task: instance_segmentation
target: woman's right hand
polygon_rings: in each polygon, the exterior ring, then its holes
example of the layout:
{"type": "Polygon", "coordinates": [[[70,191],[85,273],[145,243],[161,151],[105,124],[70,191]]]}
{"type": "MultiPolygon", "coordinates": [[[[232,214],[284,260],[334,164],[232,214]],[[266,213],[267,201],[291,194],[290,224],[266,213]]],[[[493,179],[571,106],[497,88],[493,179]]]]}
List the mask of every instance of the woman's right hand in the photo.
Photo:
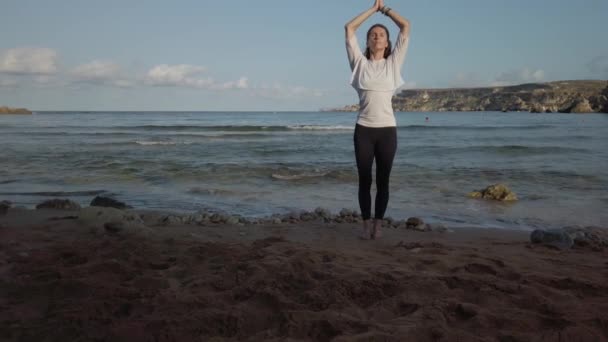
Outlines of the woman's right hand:
{"type": "Polygon", "coordinates": [[[378,11],[384,7],[384,0],[375,0],[375,5],[374,3],[373,9],[376,11],[378,11]]]}

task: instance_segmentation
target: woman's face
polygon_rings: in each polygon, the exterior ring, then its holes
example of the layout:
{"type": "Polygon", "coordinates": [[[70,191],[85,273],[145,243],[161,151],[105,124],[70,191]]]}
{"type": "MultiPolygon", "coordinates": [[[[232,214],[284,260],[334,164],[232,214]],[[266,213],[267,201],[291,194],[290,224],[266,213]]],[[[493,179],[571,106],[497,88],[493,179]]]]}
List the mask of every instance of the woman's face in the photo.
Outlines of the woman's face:
{"type": "Polygon", "coordinates": [[[386,31],[381,27],[374,27],[371,31],[368,38],[367,45],[372,52],[383,51],[388,47],[388,40],[386,31]]]}

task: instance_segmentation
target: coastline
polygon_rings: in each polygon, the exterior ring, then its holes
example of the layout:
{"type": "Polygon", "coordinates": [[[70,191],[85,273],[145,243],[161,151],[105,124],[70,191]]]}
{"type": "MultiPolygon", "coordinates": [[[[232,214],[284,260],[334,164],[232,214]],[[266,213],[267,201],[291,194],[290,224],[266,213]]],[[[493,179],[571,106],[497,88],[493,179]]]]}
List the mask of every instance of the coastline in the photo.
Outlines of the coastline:
{"type": "Polygon", "coordinates": [[[2,288],[0,323],[4,338],[21,340],[48,337],[67,340],[96,338],[140,340],[155,338],[174,340],[206,339],[225,340],[261,340],[277,341],[286,339],[329,340],[402,340],[406,337],[421,341],[444,339],[478,340],[492,338],[518,341],[544,339],[606,340],[608,325],[604,313],[608,305],[606,249],[593,249],[583,246],[562,250],[530,243],[528,232],[490,229],[456,229],[452,232],[421,232],[409,229],[387,228],[381,240],[366,241],[357,239],[359,224],[314,221],[249,224],[208,223],[191,225],[158,219],[168,214],[161,212],[89,207],[78,210],[8,208],[0,218],[2,288]],[[106,212],[130,218],[124,225],[108,225],[106,212]],[[85,218],[88,211],[105,213],[85,218]]]}
{"type": "Polygon", "coordinates": [[[13,108],[4,106],[0,106],[0,115],[29,115],[33,112],[25,108],[13,108]]]}
{"type": "MultiPolygon", "coordinates": [[[[565,80],[541,83],[531,83],[507,86],[463,88],[433,88],[403,89],[396,93],[392,99],[394,112],[422,112],[427,113],[440,112],[513,112],[548,113],[608,113],[608,81],[602,80],[565,80]]],[[[358,103],[338,108],[330,109],[325,111],[348,112],[356,112],[360,109],[358,103]]]]}

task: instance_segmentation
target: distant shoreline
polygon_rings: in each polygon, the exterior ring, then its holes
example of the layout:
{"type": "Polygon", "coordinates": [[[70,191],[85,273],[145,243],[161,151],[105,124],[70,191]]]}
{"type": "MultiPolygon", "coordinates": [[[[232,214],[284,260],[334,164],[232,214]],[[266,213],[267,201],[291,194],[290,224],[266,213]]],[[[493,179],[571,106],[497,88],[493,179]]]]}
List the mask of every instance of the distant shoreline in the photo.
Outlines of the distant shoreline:
{"type": "Polygon", "coordinates": [[[5,106],[0,106],[0,115],[5,114],[13,114],[28,115],[33,113],[29,110],[25,108],[13,108],[5,106]]]}
{"type": "MultiPolygon", "coordinates": [[[[511,86],[464,88],[408,89],[401,91],[393,97],[393,109],[398,112],[519,112],[542,113],[608,113],[608,81],[598,80],[576,80],[572,81],[560,81],[541,83],[531,83],[511,86]]],[[[322,111],[351,112],[356,112],[360,109],[358,103],[338,108],[323,109],[322,111]]]]}

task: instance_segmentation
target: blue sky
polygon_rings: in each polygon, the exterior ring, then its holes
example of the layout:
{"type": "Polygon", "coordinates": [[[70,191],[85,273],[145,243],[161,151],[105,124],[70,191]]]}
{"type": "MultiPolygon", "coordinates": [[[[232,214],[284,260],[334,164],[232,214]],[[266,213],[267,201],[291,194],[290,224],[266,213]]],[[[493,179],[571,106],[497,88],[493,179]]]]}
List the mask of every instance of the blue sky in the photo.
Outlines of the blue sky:
{"type": "MultiPolygon", "coordinates": [[[[370,0],[318,0],[296,1],[285,0],[161,1],[2,0],[0,15],[0,105],[25,107],[36,110],[184,110],[188,111],[241,110],[314,110],[357,103],[356,93],[348,83],[350,74],[344,46],[344,24],[374,3],[370,0]]],[[[386,4],[410,20],[412,25],[409,49],[402,73],[408,88],[427,88],[487,86],[570,79],[608,79],[608,20],[608,1],[604,0],[484,0],[427,0],[395,1],[385,0],[386,4]]],[[[376,14],[358,30],[359,41],[363,43],[367,28],[377,22],[385,24],[396,34],[396,26],[380,14],[376,14]]]]}

